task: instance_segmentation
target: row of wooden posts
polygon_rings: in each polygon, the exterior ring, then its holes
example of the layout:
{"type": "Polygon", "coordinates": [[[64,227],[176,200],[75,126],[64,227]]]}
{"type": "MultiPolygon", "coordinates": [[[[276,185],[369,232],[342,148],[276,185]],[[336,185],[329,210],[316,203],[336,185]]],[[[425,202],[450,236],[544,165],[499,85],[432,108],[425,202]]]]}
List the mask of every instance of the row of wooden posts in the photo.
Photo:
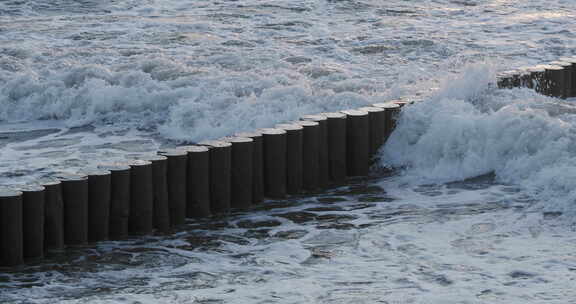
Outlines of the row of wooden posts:
{"type": "Polygon", "coordinates": [[[557,61],[551,62],[546,65],[537,65],[532,67],[522,68],[504,72],[498,75],[497,83],[499,88],[511,88],[522,87],[531,88],[544,95],[562,98],[569,98],[576,97],[576,57],[565,57],[557,61]]]}
{"type": "Polygon", "coordinates": [[[132,235],[146,235],[155,232],[167,233],[184,224],[187,218],[199,218],[226,213],[233,209],[246,209],[268,198],[274,199],[343,184],[348,177],[368,175],[371,161],[394,128],[395,118],[404,102],[386,102],[354,110],[303,116],[300,120],[248,133],[239,133],[234,136],[160,151],[155,155],[146,155],[120,163],[105,164],[73,174],[59,174],[50,179],[30,185],[0,189],[0,266],[12,266],[43,258],[46,252],[98,241],[122,239],[132,235]]]}

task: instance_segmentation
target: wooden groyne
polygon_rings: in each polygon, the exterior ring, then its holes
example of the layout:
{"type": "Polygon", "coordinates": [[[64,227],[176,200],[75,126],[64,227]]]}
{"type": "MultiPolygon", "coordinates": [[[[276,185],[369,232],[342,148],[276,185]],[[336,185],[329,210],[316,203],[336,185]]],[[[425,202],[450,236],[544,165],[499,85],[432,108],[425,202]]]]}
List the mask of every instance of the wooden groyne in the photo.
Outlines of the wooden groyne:
{"type": "Polygon", "coordinates": [[[564,99],[576,97],[576,57],[566,57],[548,64],[537,65],[530,67],[521,68],[500,73],[497,77],[497,84],[499,88],[517,88],[521,87],[530,88],[541,94],[564,99]]]}
{"type": "Polygon", "coordinates": [[[72,174],[56,174],[48,180],[40,180],[30,185],[8,187],[0,191],[0,266],[10,267],[41,259],[51,251],[108,240],[119,240],[133,236],[175,232],[190,218],[204,218],[228,213],[232,210],[245,210],[265,199],[281,199],[291,195],[343,185],[347,178],[367,175],[380,147],[384,144],[394,128],[397,115],[406,102],[394,101],[351,110],[302,116],[300,120],[250,132],[238,133],[233,136],[160,151],[153,155],[146,155],[122,162],[103,164],[72,174]]]}

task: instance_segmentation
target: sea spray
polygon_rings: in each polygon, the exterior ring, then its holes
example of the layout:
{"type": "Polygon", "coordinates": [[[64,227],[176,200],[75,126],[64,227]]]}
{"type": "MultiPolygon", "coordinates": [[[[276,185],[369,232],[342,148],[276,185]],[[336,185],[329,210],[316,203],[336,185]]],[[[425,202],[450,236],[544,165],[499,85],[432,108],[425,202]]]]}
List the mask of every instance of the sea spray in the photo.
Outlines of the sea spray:
{"type": "Polygon", "coordinates": [[[441,183],[462,180],[493,172],[498,181],[522,186],[539,200],[534,207],[552,211],[559,211],[572,216],[576,215],[576,105],[570,102],[546,97],[527,89],[497,90],[489,80],[493,73],[484,66],[474,66],[466,69],[459,79],[447,83],[431,97],[421,102],[405,108],[399,120],[397,128],[381,151],[383,165],[404,168],[404,179],[410,183],[441,183]]]}

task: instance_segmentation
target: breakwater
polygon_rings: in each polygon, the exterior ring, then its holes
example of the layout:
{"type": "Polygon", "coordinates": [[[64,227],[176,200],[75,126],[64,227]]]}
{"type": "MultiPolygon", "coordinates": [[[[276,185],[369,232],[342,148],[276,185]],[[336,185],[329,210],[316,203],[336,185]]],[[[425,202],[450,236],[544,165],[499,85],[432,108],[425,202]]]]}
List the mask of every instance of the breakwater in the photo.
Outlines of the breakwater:
{"type": "Polygon", "coordinates": [[[200,218],[226,214],[233,210],[248,209],[266,199],[280,199],[290,195],[342,185],[348,177],[366,176],[378,150],[392,132],[399,110],[407,102],[393,101],[352,110],[303,116],[300,120],[248,133],[240,133],[224,138],[159,151],[154,155],[144,155],[126,161],[103,164],[71,174],[56,174],[51,178],[23,186],[6,187],[0,191],[0,265],[9,267],[22,264],[29,260],[36,261],[51,251],[107,240],[117,240],[132,236],[174,232],[185,223],[187,218],[200,218]]]}
{"type": "Polygon", "coordinates": [[[497,83],[499,88],[505,88],[524,87],[533,89],[539,93],[545,95],[564,99],[569,98],[576,97],[576,57],[565,57],[547,64],[543,64],[534,66],[521,68],[500,73],[497,77],[497,83]]]}

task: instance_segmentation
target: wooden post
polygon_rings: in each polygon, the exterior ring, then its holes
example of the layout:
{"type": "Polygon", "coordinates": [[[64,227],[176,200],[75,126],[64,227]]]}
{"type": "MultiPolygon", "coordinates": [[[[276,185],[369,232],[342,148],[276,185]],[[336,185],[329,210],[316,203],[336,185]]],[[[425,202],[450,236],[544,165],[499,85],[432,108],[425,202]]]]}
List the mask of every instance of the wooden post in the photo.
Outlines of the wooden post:
{"type": "Polygon", "coordinates": [[[130,188],[130,205],[129,228],[129,233],[135,235],[151,234],[154,224],[154,214],[153,216],[154,204],[153,175],[152,163],[145,160],[131,160],[127,163],[131,167],[130,188]]]}
{"type": "Polygon", "coordinates": [[[231,158],[232,146],[229,142],[215,140],[213,141],[203,141],[198,144],[203,145],[209,149],[210,159],[210,196],[211,200],[210,205],[212,214],[224,214],[230,212],[231,200],[231,158]]]}
{"type": "Polygon", "coordinates": [[[253,168],[253,188],[252,192],[253,204],[257,204],[262,202],[264,197],[263,168],[263,143],[262,134],[258,132],[243,132],[235,134],[235,136],[249,138],[253,139],[253,162],[252,160],[253,168]]]}
{"type": "Polygon", "coordinates": [[[318,144],[319,158],[319,163],[318,168],[319,172],[318,179],[318,183],[319,187],[323,188],[327,188],[330,184],[329,169],[328,135],[327,126],[327,118],[321,114],[319,115],[306,115],[301,117],[301,120],[314,121],[319,123],[318,130],[319,134],[318,135],[319,140],[318,144]]]}
{"type": "Polygon", "coordinates": [[[347,126],[346,124],[347,118],[344,113],[336,112],[330,113],[322,113],[327,118],[328,136],[328,151],[330,179],[333,184],[338,185],[342,185],[345,181],[347,175],[346,148],[346,130],[347,126]]]}
{"type": "Polygon", "coordinates": [[[320,130],[318,122],[310,121],[301,121],[297,123],[303,127],[303,190],[312,191],[316,190],[319,186],[319,130],[320,130]]]}
{"type": "Polygon", "coordinates": [[[171,225],[174,227],[183,226],[185,222],[187,212],[186,208],[187,202],[187,191],[186,187],[187,183],[187,151],[176,149],[166,149],[157,153],[166,157],[167,157],[167,184],[170,215],[169,216],[171,225]]]}
{"type": "Polygon", "coordinates": [[[111,172],[103,169],[86,169],[81,172],[88,176],[88,240],[94,242],[107,240],[109,235],[110,213],[111,185],[111,172]]]}
{"type": "Polygon", "coordinates": [[[130,212],[130,175],[130,167],[125,163],[111,163],[98,166],[98,168],[105,170],[110,171],[111,175],[110,203],[109,220],[109,239],[121,239],[128,236],[128,224],[130,212]]]}
{"type": "Polygon", "coordinates": [[[301,192],[303,187],[303,128],[301,125],[295,124],[279,124],[274,127],[286,131],[287,150],[286,155],[286,173],[287,175],[286,190],[288,194],[296,194],[301,192]]]}
{"type": "Polygon", "coordinates": [[[347,110],[341,112],[347,115],[347,163],[348,167],[347,172],[348,176],[367,176],[369,172],[369,155],[370,150],[369,131],[370,124],[368,112],[357,110],[347,110]]]}
{"type": "Polygon", "coordinates": [[[211,216],[210,199],[210,158],[209,149],[203,146],[190,145],[192,146],[181,146],[177,148],[187,152],[187,205],[186,207],[187,217],[192,218],[199,218],[211,216]]]}
{"type": "Polygon", "coordinates": [[[231,207],[237,209],[248,209],[252,204],[252,200],[253,178],[252,174],[253,164],[253,139],[240,137],[230,137],[225,139],[226,141],[232,144],[231,163],[231,207]]]}
{"type": "Polygon", "coordinates": [[[0,266],[15,266],[23,263],[23,217],[22,192],[12,189],[6,188],[8,189],[0,189],[0,266]]]}
{"type": "Polygon", "coordinates": [[[60,250],[64,248],[64,206],[62,196],[61,182],[55,178],[48,178],[40,181],[40,184],[45,187],[45,248],[47,251],[56,250],[60,250]]]}
{"type": "Polygon", "coordinates": [[[286,131],[279,129],[267,128],[259,130],[263,134],[264,186],[264,192],[266,197],[273,198],[283,198],[287,195],[286,188],[286,131]]]}
{"type": "Polygon", "coordinates": [[[62,194],[64,205],[64,240],[66,245],[81,245],[86,243],[88,239],[88,180],[87,175],[79,174],[60,173],[58,176],[62,183],[62,194]]]}
{"type": "Polygon", "coordinates": [[[153,190],[153,225],[156,230],[160,232],[165,233],[170,231],[170,215],[168,195],[167,174],[167,157],[160,155],[147,155],[143,156],[139,156],[138,159],[151,162],[152,166],[153,190]]]}

